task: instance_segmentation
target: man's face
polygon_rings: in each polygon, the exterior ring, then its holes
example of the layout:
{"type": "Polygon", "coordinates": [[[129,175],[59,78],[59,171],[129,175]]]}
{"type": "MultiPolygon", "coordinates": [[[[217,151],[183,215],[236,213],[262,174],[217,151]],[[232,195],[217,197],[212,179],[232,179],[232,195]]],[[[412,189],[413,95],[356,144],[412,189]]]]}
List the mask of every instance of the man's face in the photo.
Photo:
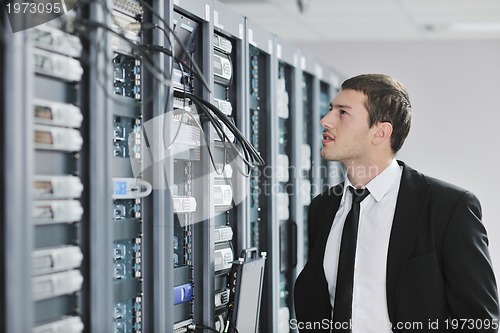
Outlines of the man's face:
{"type": "Polygon", "coordinates": [[[372,146],[371,142],[374,128],[369,129],[369,117],[368,112],[365,106],[366,96],[361,92],[349,89],[340,91],[330,104],[330,112],[322,118],[320,123],[324,129],[323,136],[321,156],[326,160],[339,161],[346,165],[353,162],[360,161],[366,158],[372,146]]]}

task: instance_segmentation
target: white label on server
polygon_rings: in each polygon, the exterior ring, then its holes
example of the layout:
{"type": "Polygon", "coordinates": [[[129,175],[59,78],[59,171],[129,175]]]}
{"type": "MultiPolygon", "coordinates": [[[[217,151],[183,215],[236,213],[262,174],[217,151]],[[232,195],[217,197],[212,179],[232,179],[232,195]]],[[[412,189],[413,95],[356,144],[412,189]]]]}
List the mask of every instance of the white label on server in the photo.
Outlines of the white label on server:
{"type": "Polygon", "coordinates": [[[287,193],[278,193],[277,196],[277,206],[278,220],[288,220],[289,218],[289,208],[290,210],[289,203],[289,197],[287,193]]]}
{"type": "Polygon", "coordinates": [[[288,182],[289,180],[289,159],[287,155],[282,154],[278,154],[277,158],[276,177],[279,182],[288,182]]]}
{"type": "Polygon", "coordinates": [[[34,300],[38,300],[45,299],[67,294],[70,294],[80,290],[83,282],[83,277],[79,270],[73,270],[69,271],[37,276],[32,278],[33,287],[32,290],[34,300]]]}

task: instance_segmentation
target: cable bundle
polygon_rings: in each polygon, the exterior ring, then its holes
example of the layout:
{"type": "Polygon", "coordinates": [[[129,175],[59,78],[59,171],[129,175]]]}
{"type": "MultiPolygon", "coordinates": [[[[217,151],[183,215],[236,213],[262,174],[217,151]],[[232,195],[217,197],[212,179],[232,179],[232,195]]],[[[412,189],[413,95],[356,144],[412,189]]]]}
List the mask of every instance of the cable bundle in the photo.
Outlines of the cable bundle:
{"type": "Polygon", "coordinates": [[[253,145],[247,140],[233,122],[220,110],[216,106],[201,98],[190,93],[186,93],[186,95],[197,107],[214,127],[217,134],[222,140],[224,146],[228,145],[236,151],[248,168],[252,169],[265,164],[265,162],[253,145]],[[228,139],[227,135],[224,131],[223,125],[225,125],[234,135],[236,139],[240,144],[243,155],[240,153],[238,148],[228,139]]]}

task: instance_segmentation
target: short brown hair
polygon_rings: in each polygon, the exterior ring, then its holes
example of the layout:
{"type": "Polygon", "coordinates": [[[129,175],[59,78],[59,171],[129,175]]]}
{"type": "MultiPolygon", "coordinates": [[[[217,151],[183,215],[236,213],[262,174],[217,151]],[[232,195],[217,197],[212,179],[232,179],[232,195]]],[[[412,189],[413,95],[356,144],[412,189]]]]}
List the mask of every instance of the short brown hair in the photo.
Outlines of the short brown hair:
{"type": "Polygon", "coordinates": [[[371,128],[374,124],[382,122],[389,122],[393,126],[393,130],[390,141],[392,149],[394,153],[398,152],[402,146],[410,130],[412,117],[411,112],[411,106],[408,93],[402,84],[389,76],[381,74],[364,74],[350,78],[343,82],[341,89],[344,90],[350,89],[364,93],[367,97],[365,106],[369,114],[369,125],[371,128]]]}

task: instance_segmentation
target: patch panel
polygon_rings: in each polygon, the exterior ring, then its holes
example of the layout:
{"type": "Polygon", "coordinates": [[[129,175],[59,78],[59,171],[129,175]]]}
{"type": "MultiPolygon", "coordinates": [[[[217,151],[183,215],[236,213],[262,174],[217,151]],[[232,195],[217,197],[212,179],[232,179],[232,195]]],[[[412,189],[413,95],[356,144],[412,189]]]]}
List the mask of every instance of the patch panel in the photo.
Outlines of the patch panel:
{"type": "Polygon", "coordinates": [[[142,277],[142,263],[141,238],[137,238],[134,240],[126,240],[114,241],[113,244],[114,271],[113,278],[116,280],[132,278],[138,278],[142,277]]]}
{"type": "Polygon", "coordinates": [[[33,103],[34,121],[36,124],[47,125],[78,128],[81,126],[83,118],[80,108],[72,104],[55,102],[38,99],[34,99],[33,103]]]}
{"type": "Polygon", "coordinates": [[[113,12],[112,29],[120,33],[123,33],[125,37],[134,42],[138,43],[140,42],[141,24],[141,17],[139,16],[131,17],[130,15],[124,14],[118,10],[114,8],[113,12]]]}
{"type": "Polygon", "coordinates": [[[142,217],[141,210],[141,199],[126,199],[124,200],[114,200],[113,205],[113,220],[134,219],[139,219],[142,217]]]}
{"type": "Polygon", "coordinates": [[[143,16],[143,10],[142,6],[139,1],[133,0],[113,0],[113,8],[118,11],[130,16],[131,17],[138,19],[143,16]]]}
{"type": "Polygon", "coordinates": [[[142,266],[142,237],[136,237],[134,241],[133,247],[134,259],[133,265],[134,277],[137,278],[142,278],[143,273],[142,266]]]}
{"type": "MultiPolygon", "coordinates": [[[[183,111],[184,110],[190,112],[191,112],[195,109],[194,106],[189,98],[174,97],[173,100],[173,108],[175,113],[177,114],[183,111]]],[[[180,122],[180,118],[178,118],[179,120],[180,122]]]]}
{"type": "Polygon", "coordinates": [[[113,314],[114,320],[114,333],[138,333],[142,332],[142,296],[138,296],[134,298],[121,302],[115,303],[113,314]]]}
{"type": "Polygon", "coordinates": [[[255,221],[251,221],[250,224],[250,243],[252,247],[260,248],[259,247],[260,243],[259,238],[260,237],[259,222],[255,221]]]}
{"type": "Polygon", "coordinates": [[[141,118],[134,118],[118,116],[113,116],[113,122],[114,130],[113,134],[114,156],[118,157],[127,158],[131,157],[137,159],[141,159],[141,118]]]}
{"type": "Polygon", "coordinates": [[[141,40],[140,36],[141,28],[141,13],[133,16],[125,14],[116,8],[112,11],[113,15],[112,25],[111,28],[118,34],[111,34],[111,41],[112,49],[116,52],[132,56],[134,53],[133,43],[139,44],[141,40]]]}
{"type": "Polygon", "coordinates": [[[251,48],[250,61],[250,95],[257,97],[259,96],[259,75],[258,77],[259,62],[258,51],[255,49],[251,48]]]}
{"type": "Polygon", "coordinates": [[[115,53],[113,58],[114,72],[114,80],[113,85],[115,94],[121,96],[131,98],[135,100],[141,100],[141,61],[133,57],[118,53],[115,53]]]}
{"type": "Polygon", "coordinates": [[[190,226],[182,222],[183,226],[182,226],[179,218],[179,214],[174,214],[174,237],[173,241],[174,255],[174,268],[183,267],[190,264],[191,258],[191,238],[192,234],[190,226]]]}
{"type": "Polygon", "coordinates": [[[133,321],[133,325],[135,332],[136,333],[141,333],[142,331],[142,296],[136,296],[134,300],[134,310],[133,321]]]}
{"type": "Polygon", "coordinates": [[[127,245],[122,242],[114,242],[113,247],[114,260],[117,261],[122,259],[126,257],[127,255],[127,245]]]}

